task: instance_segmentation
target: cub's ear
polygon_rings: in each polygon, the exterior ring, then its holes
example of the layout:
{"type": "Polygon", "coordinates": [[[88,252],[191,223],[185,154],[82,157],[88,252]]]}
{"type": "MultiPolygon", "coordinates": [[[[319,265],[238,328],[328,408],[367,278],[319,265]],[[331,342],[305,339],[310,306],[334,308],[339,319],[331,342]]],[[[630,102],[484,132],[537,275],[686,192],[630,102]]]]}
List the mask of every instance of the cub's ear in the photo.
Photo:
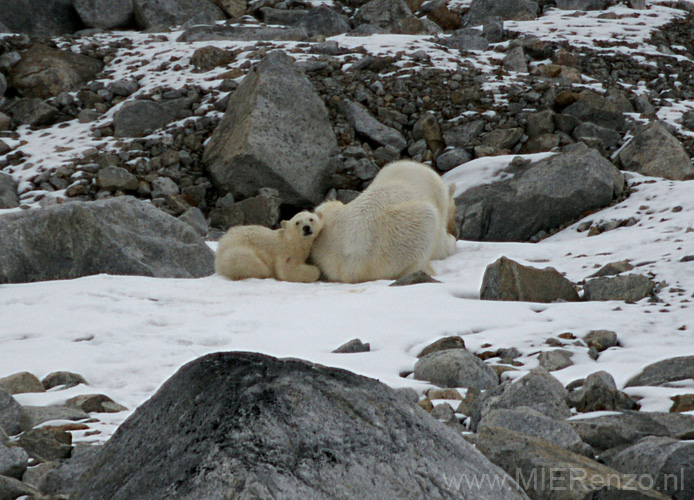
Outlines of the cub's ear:
{"type": "Polygon", "coordinates": [[[450,196],[453,197],[456,189],[456,183],[450,183],[448,187],[450,196]]]}
{"type": "Polygon", "coordinates": [[[282,229],[286,229],[287,225],[288,225],[288,221],[284,220],[285,221],[281,221],[281,227],[282,229]]]}
{"type": "Polygon", "coordinates": [[[319,211],[320,212],[316,212],[316,214],[319,220],[322,220],[323,218],[323,213],[319,211]]]}

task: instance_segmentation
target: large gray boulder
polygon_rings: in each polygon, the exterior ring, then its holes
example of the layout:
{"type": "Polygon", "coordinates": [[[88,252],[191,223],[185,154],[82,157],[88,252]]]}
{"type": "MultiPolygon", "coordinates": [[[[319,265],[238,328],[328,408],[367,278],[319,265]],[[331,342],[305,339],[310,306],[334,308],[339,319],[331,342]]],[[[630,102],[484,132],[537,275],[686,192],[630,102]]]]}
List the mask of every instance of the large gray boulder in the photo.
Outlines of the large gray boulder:
{"type": "Polygon", "coordinates": [[[514,483],[464,440],[460,434],[436,421],[399,393],[374,380],[342,370],[323,367],[298,360],[282,360],[254,353],[217,353],[197,360],[183,367],[155,395],[122,424],[79,483],[71,499],[80,500],[145,498],[150,500],[176,498],[180,500],[236,498],[299,500],[417,498],[459,499],[484,497],[489,500],[528,498],[520,492],[486,486],[481,491],[472,484],[451,485],[450,480],[461,475],[500,482],[514,483]]]}
{"type": "Polygon", "coordinates": [[[96,74],[102,70],[104,64],[99,60],[67,50],[59,50],[40,44],[36,44],[23,54],[20,62],[13,66],[9,74],[9,82],[22,96],[45,99],[56,96],[64,92],[69,92],[94,78],[96,74]]]}
{"type": "Polygon", "coordinates": [[[647,386],[660,386],[672,382],[683,380],[694,379],[694,356],[681,356],[660,361],[647,366],[638,374],[627,381],[624,387],[647,386]]]}
{"type": "Polygon", "coordinates": [[[621,300],[631,302],[635,302],[647,297],[651,296],[655,288],[655,283],[647,276],[635,274],[607,277],[600,277],[587,281],[584,286],[585,300],[594,301],[621,300]]]}
{"type": "Polygon", "coordinates": [[[521,301],[546,303],[558,301],[578,301],[579,297],[574,285],[554,268],[539,269],[522,265],[505,257],[501,257],[486,268],[483,279],[480,296],[483,300],[521,301]]]}
{"type": "Polygon", "coordinates": [[[503,20],[531,20],[536,18],[539,8],[536,2],[528,0],[474,0],[470,6],[469,10],[463,18],[463,26],[480,26],[489,21],[499,18],[503,20]]]}
{"type": "Polygon", "coordinates": [[[616,130],[621,129],[624,124],[625,120],[624,114],[614,102],[595,92],[590,90],[582,91],[578,100],[563,110],[563,113],[575,117],[583,122],[590,122],[603,127],[616,130]]]}
{"type": "Polygon", "coordinates": [[[416,363],[414,369],[414,379],[428,381],[443,388],[472,387],[479,390],[486,390],[498,386],[499,381],[495,371],[476,356],[464,349],[450,349],[424,355],[416,363]]]}
{"type": "Polygon", "coordinates": [[[195,24],[212,24],[216,21],[224,20],[226,16],[222,10],[208,0],[133,0],[135,20],[140,28],[144,29],[169,27],[186,23],[195,24]]]}
{"type": "Polygon", "coordinates": [[[25,410],[22,407],[8,392],[0,388],[0,428],[7,436],[13,436],[31,428],[31,421],[25,410]]]}
{"type": "Polygon", "coordinates": [[[318,35],[322,35],[328,37],[344,33],[350,30],[349,19],[345,16],[340,14],[326,5],[306,10],[296,9],[289,10],[285,9],[265,8],[261,9],[265,23],[271,25],[278,25],[299,27],[305,29],[308,36],[311,37],[318,35]]]}
{"type": "Polygon", "coordinates": [[[85,25],[89,27],[107,29],[124,26],[132,22],[134,14],[134,9],[133,0],[73,0],[74,7],[85,25]]]}
{"type": "Polygon", "coordinates": [[[0,216],[0,283],[16,283],[58,279],[70,279],[99,273],[187,278],[200,277],[213,274],[214,254],[192,228],[148,204],[128,196],[88,203],[66,203],[19,213],[12,213],[0,216]]]}
{"type": "Polygon", "coordinates": [[[484,241],[527,241],[541,231],[548,231],[583,216],[586,212],[607,206],[623,191],[624,179],[618,169],[596,151],[580,143],[565,147],[563,152],[531,164],[512,162],[507,170],[514,175],[506,180],[474,187],[456,197],[456,218],[461,239],[484,241]]]}
{"type": "Polygon", "coordinates": [[[694,179],[694,169],[689,156],[680,142],[659,123],[652,123],[636,133],[619,153],[619,160],[624,169],[650,176],[662,177],[673,180],[694,179]]]}
{"type": "Polygon", "coordinates": [[[73,0],[10,0],[2,2],[0,13],[0,22],[13,32],[23,33],[34,36],[53,36],[67,33],[71,33],[83,28],[81,21],[73,6],[73,0]]]}
{"type": "Polygon", "coordinates": [[[332,166],[332,155],[336,152],[337,143],[324,103],[310,82],[295,66],[283,51],[273,51],[251,70],[231,97],[225,114],[205,149],[203,159],[215,183],[224,190],[232,193],[236,199],[255,196],[260,188],[269,187],[277,190],[284,203],[302,206],[310,206],[322,201],[332,166]]]}
{"type": "Polygon", "coordinates": [[[0,172],[0,209],[14,208],[19,206],[19,199],[17,189],[17,184],[10,175],[0,172]]]}
{"type": "Polygon", "coordinates": [[[614,448],[633,444],[646,436],[669,436],[670,432],[666,426],[653,418],[647,413],[632,411],[628,411],[617,414],[603,415],[592,418],[578,419],[569,421],[572,427],[582,440],[591,446],[598,452],[614,448]]]}

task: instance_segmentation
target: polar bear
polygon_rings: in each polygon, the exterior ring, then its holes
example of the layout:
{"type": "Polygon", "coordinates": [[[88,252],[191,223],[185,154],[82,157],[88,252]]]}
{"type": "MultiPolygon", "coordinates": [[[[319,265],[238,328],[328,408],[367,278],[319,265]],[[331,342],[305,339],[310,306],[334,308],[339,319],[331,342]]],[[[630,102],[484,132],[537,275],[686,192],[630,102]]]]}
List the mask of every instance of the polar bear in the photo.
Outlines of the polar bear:
{"type": "Polygon", "coordinates": [[[316,213],[323,215],[323,228],[316,240],[311,251],[311,259],[321,270],[328,280],[353,283],[381,279],[396,279],[420,270],[431,272],[429,261],[436,259],[442,259],[454,253],[456,248],[455,207],[453,199],[454,185],[448,187],[437,173],[427,166],[413,161],[403,160],[384,166],[365,191],[347,205],[334,201],[325,202],[316,208],[316,213]]]}
{"type": "Polygon", "coordinates": [[[322,229],[322,216],[305,211],[297,214],[290,221],[282,221],[280,229],[274,230],[258,225],[233,227],[220,239],[215,260],[215,268],[217,273],[234,281],[249,278],[274,278],[285,281],[310,283],[320,279],[320,270],[315,266],[305,263],[315,239],[322,229]]]}

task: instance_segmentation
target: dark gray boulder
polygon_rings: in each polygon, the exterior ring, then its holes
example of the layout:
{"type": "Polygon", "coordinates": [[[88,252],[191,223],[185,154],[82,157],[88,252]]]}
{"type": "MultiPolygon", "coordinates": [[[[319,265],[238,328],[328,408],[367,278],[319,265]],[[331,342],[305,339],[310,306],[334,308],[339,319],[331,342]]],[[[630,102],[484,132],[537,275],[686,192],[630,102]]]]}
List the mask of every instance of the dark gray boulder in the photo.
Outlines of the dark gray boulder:
{"type": "Polygon", "coordinates": [[[77,31],[83,28],[81,21],[73,6],[72,0],[11,0],[2,3],[2,9],[0,9],[0,22],[6,26],[9,31],[28,34],[34,36],[54,36],[77,31]]]}
{"type": "Polygon", "coordinates": [[[267,187],[278,190],[282,202],[301,206],[314,205],[322,200],[326,189],[326,183],[333,168],[332,157],[337,149],[337,142],[324,103],[310,82],[296,67],[283,51],[272,51],[249,72],[231,98],[224,116],[214,132],[204,151],[203,161],[217,185],[237,198],[254,197],[260,188],[267,187]]]}
{"type": "Polygon", "coordinates": [[[40,98],[27,98],[25,99],[18,99],[11,103],[6,109],[7,113],[12,117],[13,121],[20,125],[24,125],[39,126],[52,124],[58,113],[58,109],[48,104],[40,98]]]}
{"type": "Polygon", "coordinates": [[[694,356],[685,356],[672,358],[657,362],[647,366],[637,375],[631,378],[626,382],[625,387],[646,386],[658,386],[682,380],[694,379],[694,356]]]}
{"type": "Polygon", "coordinates": [[[355,130],[360,135],[378,146],[389,146],[401,152],[407,146],[407,142],[402,133],[395,129],[387,126],[371,115],[365,107],[358,103],[345,99],[340,103],[340,110],[345,117],[347,121],[355,130]]]}
{"type": "Polygon", "coordinates": [[[608,372],[601,371],[590,374],[585,380],[582,386],[569,394],[569,398],[571,405],[575,407],[578,412],[582,412],[627,410],[634,410],[638,409],[638,404],[625,393],[617,389],[616,384],[612,376],[608,372]]]}
{"type": "Polygon", "coordinates": [[[489,43],[486,38],[483,37],[482,32],[476,29],[466,28],[468,29],[459,29],[453,32],[450,36],[437,38],[436,43],[453,49],[464,50],[477,50],[484,51],[488,49],[489,43]]]}
{"type": "Polygon", "coordinates": [[[574,129],[572,135],[575,140],[580,140],[584,138],[598,138],[602,144],[606,149],[617,146],[621,139],[621,134],[615,130],[610,128],[602,127],[593,123],[587,122],[583,122],[574,129]]]}
{"type": "Polygon", "coordinates": [[[584,286],[585,300],[592,301],[621,300],[631,302],[635,302],[644,298],[651,296],[655,288],[655,283],[649,277],[641,275],[632,274],[610,277],[602,277],[593,279],[586,282],[584,286]]]}
{"type": "Polygon", "coordinates": [[[617,130],[622,128],[625,122],[625,118],[623,113],[614,102],[590,90],[582,91],[578,100],[563,110],[563,113],[573,116],[583,122],[590,122],[603,127],[617,130]]]}
{"type": "Polygon", "coordinates": [[[18,434],[31,428],[31,420],[21,405],[4,389],[0,389],[0,428],[9,436],[13,436],[18,434]]]}
{"type": "Polygon", "coordinates": [[[420,358],[414,366],[414,379],[428,381],[443,388],[472,387],[479,390],[486,390],[499,385],[498,377],[492,368],[473,354],[464,349],[449,349],[429,354],[420,358]]]}
{"type": "Polygon", "coordinates": [[[224,20],[226,16],[222,10],[208,0],[133,0],[135,20],[140,28],[144,29],[169,27],[186,23],[197,24],[212,24],[216,21],[224,20]]]}
{"type": "Polygon", "coordinates": [[[83,23],[89,27],[107,29],[125,26],[132,22],[134,17],[134,9],[133,0],[73,0],[73,4],[83,23]]]}
{"type": "Polygon", "coordinates": [[[157,102],[143,99],[126,102],[115,114],[113,119],[114,135],[118,137],[139,137],[147,135],[163,127],[176,120],[191,115],[188,109],[192,102],[192,98],[180,98],[157,102]]]}
{"type": "Polygon", "coordinates": [[[71,498],[77,500],[165,499],[280,498],[287,500],[353,499],[376,500],[427,496],[442,499],[474,498],[480,495],[489,500],[527,498],[520,492],[483,486],[481,491],[467,484],[453,486],[445,479],[464,474],[514,483],[476,451],[459,434],[436,421],[397,392],[376,381],[343,370],[327,368],[297,360],[282,360],[254,353],[220,353],[203,357],[183,367],[122,425],[95,460],[92,468],[83,476],[71,498]]]}
{"type": "Polygon", "coordinates": [[[480,295],[481,300],[523,301],[548,303],[558,301],[579,301],[579,296],[573,284],[554,268],[539,269],[522,265],[505,257],[501,257],[486,268],[483,278],[480,295]]]}
{"type": "Polygon", "coordinates": [[[14,208],[19,206],[19,199],[17,191],[17,184],[10,175],[0,172],[0,209],[14,208]]]}
{"type": "Polygon", "coordinates": [[[646,413],[634,411],[627,411],[618,414],[597,416],[593,418],[570,420],[569,422],[576,433],[597,452],[633,444],[646,436],[669,436],[669,429],[646,413]]]}
{"type": "Polygon", "coordinates": [[[57,467],[50,470],[43,476],[39,483],[39,490],[46,495],[69,495],[74,489],[78,481],[91,466],[103,447],[99,445],[82,444],[75,446],[69,459],[61,463],[57,467]]]}
{"type": "Polygon", "coordinates": [[[398,22],[406,18],[412,17],[413,15],[408,6],[404,0],[371,0],[360,7],[354,17],[354,21],[356,25],[366,24],[386,29],[390,28],[398,22]]]}
{"type": "Polygon", "coordinates": [[[548,231],[581,217],[588,212],[609,205],[615,197],[623,192],[624,178],[618,169],[598,153],[580,142],[564,148],[562,152],[533,163],[512,162],[506,170],[513,175],[509,179],[472,188],[456,197],[456,219],[461,239],[484,241],[527,241],[541,231],[548,231]]]}
{"type": "Polygon", "coordinates": [[[462,21],[464,26],[480,26],[487,22],[500,18],[502,20],[531,20],[536,18],[539,8],[536,2],[528,0],[474,0],[462,21]]]}
{"type": "Polygon", "coordinates": [[[178,42],[186,42],[228,40],[249,41],[254,40],[271,41],[300,41],[305,40],[309,37],[306,29],[302,28],[268,27],[263,26],[213,25],[204,25],[200,26],[194,26],[185,30],[177,39],[178,42]]]}
{"type": "Polygon", "coordinates": [[[624,169],[650,176],[662,177],[673,180],[694,179],[694,170],[689,155],[678,139],[671,134],[659,123],[654,122],[638,131],[635,135],[619,152],[619,161],[624,169]]]}
{"type": "Polygon", "coordinates": [[[192,228],[148,204],[128,196],[89,203],[66,203],[45,208],[0,216],[0,283],[16,283],[58,279],[70,279],[98,273],[188,278],[211,275],[214,271],[214,254],[192,228]]]}
{"type": "Polygon", "coordinates": [[[324,5],[321,6],[307,10],[295,9],[290,10],[284,9],[278,9],[266,7],[261,9],[265,23],[271,25],[278,25],[298,27],[305,29],[308,36],[311,37],[318,35],[322,35],[328,37],[344,33],[350,30],[349,18],[324,5]]]}
{"type": "Polygon", "coordinates": [[[0,443],[0,476],[12,477],[21,480],[22,476],[27,469],[28,455],[22,448],[16,447],[7,447],[0,443]]]}

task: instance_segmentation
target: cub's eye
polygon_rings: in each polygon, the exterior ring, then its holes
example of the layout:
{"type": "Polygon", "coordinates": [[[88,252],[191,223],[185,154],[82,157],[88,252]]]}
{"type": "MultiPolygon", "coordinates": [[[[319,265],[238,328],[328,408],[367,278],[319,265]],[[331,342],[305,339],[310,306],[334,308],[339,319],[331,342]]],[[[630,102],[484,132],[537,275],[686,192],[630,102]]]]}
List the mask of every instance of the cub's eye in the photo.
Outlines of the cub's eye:
{"type": "Polygon", "coordinates": [[[295,224],[297,226],[301,225],[299,224],[301,223],[297,221],[295,224]]]}

